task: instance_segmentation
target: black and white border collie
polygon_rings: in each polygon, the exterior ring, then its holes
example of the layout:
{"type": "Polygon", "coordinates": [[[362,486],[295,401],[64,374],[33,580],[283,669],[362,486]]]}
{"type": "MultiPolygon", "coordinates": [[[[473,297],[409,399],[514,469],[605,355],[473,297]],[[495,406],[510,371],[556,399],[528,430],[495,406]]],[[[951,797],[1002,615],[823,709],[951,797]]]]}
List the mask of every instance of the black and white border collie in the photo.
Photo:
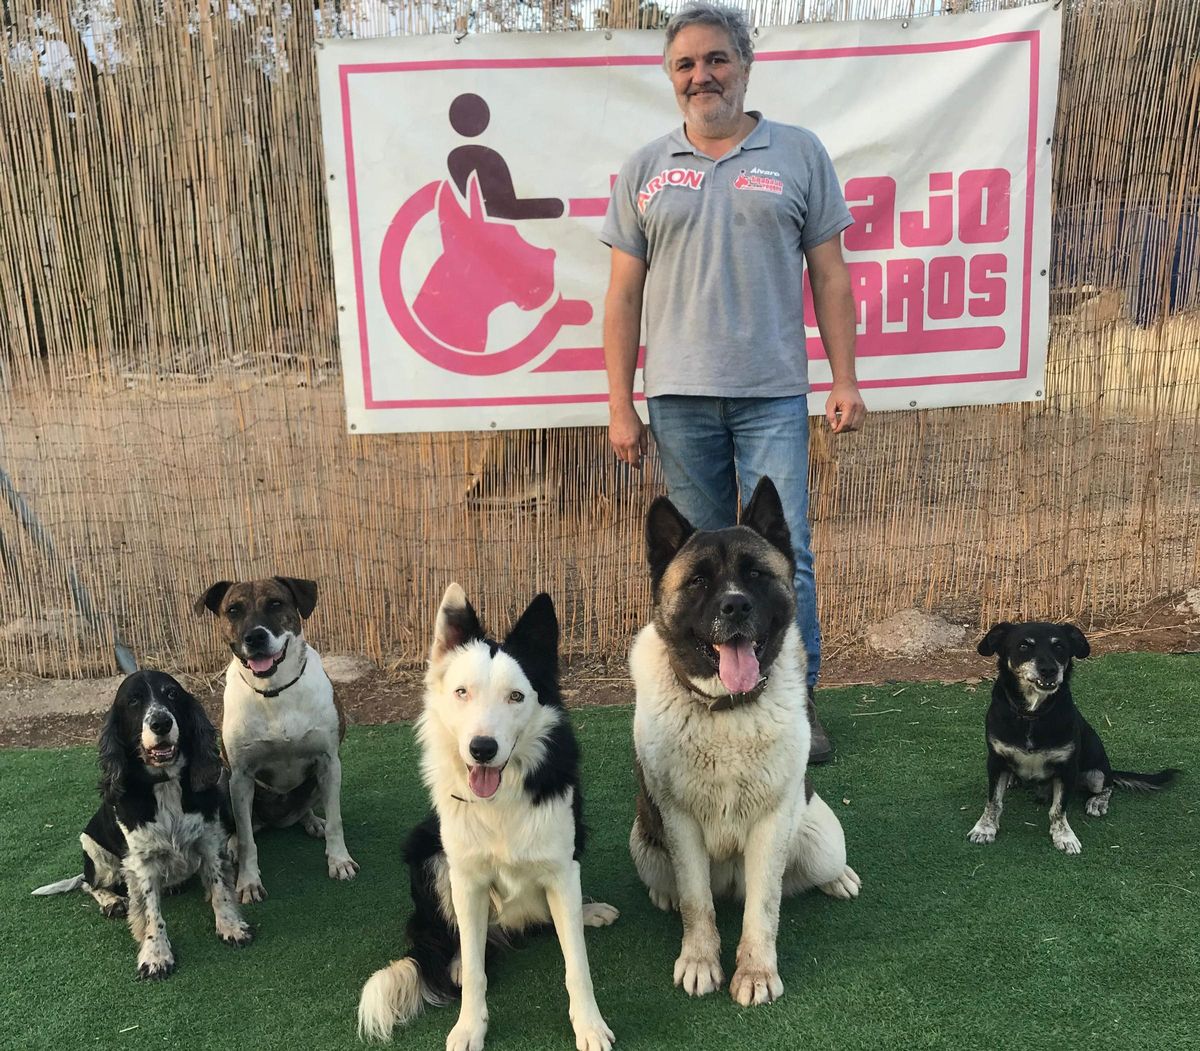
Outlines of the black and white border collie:
{"type": "Polygon", "coordinates": [[[447,1051],[481,1051],[487,1030],[485,944],[552,922],[563,950],[570,1016],[579,1051],[609,1051],[614,1039],[596,1004],[584,940],[584,926],[610,925],[619,914],[611,905],[582,902],[579,861],[584,843],[579,782],[579,752],[558,687],[558,623],[551,599],[542,593],[533,600],[501,644],[487,638],[460,585],[450,585],[438,611],[426,682],[425,707],[417,726],[424,780],[432,797],[434,812],[409,836],[405,849],[415,910],[408,924],[409,955],[374,973],[363,988],[357,1014],[360,1038],[388,1040],[395,1025],[411,1020],[426,1002],[440,1005],[461,994],[461,1013],[447,1040],[447,1051]]]}
{"type": "Polygon", "coordinates": [[[107,917],[127,916],[132,935],[139,944],[138,978],[163,978],[174,969],[175,961],[161,911],[162,894],[198,872],[212,902],[217,933],[224,942],[241,947],[253,938],[234,901],[231,863],[225,851],[229,830],[222,818],[221,768],[215,729],[200,704],[171,676],[158,671],[138,671],[122,681],[98,739],[102,803],[79,838],[84,851],[82,875],[36,889],[34,895],[54,894],[82,888],[92,895],[107,917]]]}
{"type": "Polygon", "coordinates": [[[1089,657],[1091,644],[1074,624],[1000,622],[991,628],[976,647],[982,656],[997,656],[998,671],[986,720],[988,800],[983,813],[968,835],[972,843],[993,843],[998,831],[1005,792],[1013,781],[1033,782],[1050,788],[1050,834],[1056,848],[1071,856],[1081,853],[1081,845],[1066,817],[1067,804],[1076,789],[1087,793],[1086,814],[1097,818],[1107,813],[1113,784],[1141,791],[1159,789],[1175,777],[1173,768],[1152,774],[1113,770],[1100,737],[1076,707],[1070,685],[1074,659],[1089,657]]]}

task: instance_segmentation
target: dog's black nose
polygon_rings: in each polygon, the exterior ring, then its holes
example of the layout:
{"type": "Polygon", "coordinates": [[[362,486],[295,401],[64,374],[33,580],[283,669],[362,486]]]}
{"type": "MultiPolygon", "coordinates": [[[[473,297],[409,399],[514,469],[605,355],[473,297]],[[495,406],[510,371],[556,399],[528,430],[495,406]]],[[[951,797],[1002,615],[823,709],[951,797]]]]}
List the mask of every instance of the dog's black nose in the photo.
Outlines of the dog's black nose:
{"type": "Polygon", "coordinates": [[[733,592],[726,595],[722,600],[720,610],[723,617],[744,616],[752,611],[752,602],[746,594],[733,592]]]}
{"type": "Polygon", "coordinates": [[[472,757],[477,761],[483,763],[491,761],[496,755],[498,751],[498,746],[495,738],[483,736],[476,736],[470,741],[469,750],[472,757]]]}
{"type": "Polygon", "coordinates": [[[148,724],[152,732],[159,736],[164,736],[169,733],[172,726],[173,720],[170,714],[165,711],[157,711],[152,713],[149,719],[148,724]]]}
{"type": "Polygon", "coordinates": [[[244,644],[248,647],[258,647],[265,646],[269,640],[268,632],[264,628],[258,627],[246,632],[243,637],[244,644]]]}

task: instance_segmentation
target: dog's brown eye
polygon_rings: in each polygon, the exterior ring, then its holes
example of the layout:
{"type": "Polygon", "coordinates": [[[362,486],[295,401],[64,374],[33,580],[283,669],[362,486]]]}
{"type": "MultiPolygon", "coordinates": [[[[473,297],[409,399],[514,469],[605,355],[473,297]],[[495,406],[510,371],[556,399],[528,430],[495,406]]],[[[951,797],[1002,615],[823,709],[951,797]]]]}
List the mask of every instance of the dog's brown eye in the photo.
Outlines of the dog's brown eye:
{"type": "Polygon", "coordinates": [[[701,587],[706,586],[707,580],[702,575],[698,575],[692,578],[691,585],[695,587],[701,587]]]}
{"type": "Polygon", "coordinates": [[[231,619],[239,619],[244,613],[244,607],[239,604],[234,604],[227,608],[226,615],[231,619]]]}
{"type": "Polygon", "coordinates": [[[509,696],[510,703],[521,703],[524,699],[524,694],[520,691],[512,691],[509,696]]]}
{"type": "Polygon", "coordinates": [[[280,600],[272,599],[267,602],[266,607],[268,611],[274,611],[282,608],[283,604],[280,600]]]}

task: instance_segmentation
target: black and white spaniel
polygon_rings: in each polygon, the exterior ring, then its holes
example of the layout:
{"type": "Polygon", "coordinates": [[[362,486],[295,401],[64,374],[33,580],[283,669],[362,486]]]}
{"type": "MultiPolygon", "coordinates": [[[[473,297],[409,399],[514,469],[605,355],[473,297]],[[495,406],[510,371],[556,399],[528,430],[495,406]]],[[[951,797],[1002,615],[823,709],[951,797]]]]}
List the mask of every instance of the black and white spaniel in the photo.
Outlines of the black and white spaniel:
{"type": "Polygon", "coordinates": [[[126,678],[119,688],[99,737],[102,803],[79,838],[84,852],[82,875],[36,889],[33,894],[53,894],[83,888],[94,897],[107,917],[127,916],[132,935],[139,944],[138,977],[163,978],[173,970],[175,962],[161,912],[162,894],[198,872],[212,902],[218,936],[229,945],[246,945],[253,933],[241,916],[233,893],[232,864],[225,850],[229,831],[223,815],[221,768],[215,729],[200,704],[172,677],[159,671],[139,671],[126,678]]]}

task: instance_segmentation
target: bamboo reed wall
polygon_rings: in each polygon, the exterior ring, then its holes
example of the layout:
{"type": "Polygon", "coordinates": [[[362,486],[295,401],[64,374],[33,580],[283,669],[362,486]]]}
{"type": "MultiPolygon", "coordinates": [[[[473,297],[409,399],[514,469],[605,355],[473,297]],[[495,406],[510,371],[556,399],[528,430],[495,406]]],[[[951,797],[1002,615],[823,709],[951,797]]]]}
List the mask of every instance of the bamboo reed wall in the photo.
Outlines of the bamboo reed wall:
{"type": "MultiPolygon", "coordinates": [[[[188,671],[224,663],[210,624],[192,617],[190,601],[213,580],[283,572],[318,579],[323,593],[308,634],[326,652],[360,652],[386,663],[420,661],[437,599],[450,579],[461,580],[491,620],[503,622],[539,588],[557,598],[567,652],[621,654],[649,607],[640,540],[641,513],[661,483],[653,461],[644,479],[618,470],[602,430],[355,437],[344,431],[313,55],[318,36],[657,25],[663,10],[651,3],[325,1],[314,10],[276,0],[0,0],[0,467],[54,543],[50,554],[0,499],[0,668],[64,676],[111,672],[113,630],[146,662],[188,671]],[[93,623],[72,599],[71,573],[94,602],[93,623]]],[[[826,645],[836,649],[891,612],[917,604],[979,625],[997,616],[1071,616],[1086,624],[1119,618],[1200,579],[1200,175],[1200,6],[1185,0],[1068,1],[1055,156],[1052,318],[1046,401],[1038,405],[876,414],[863,435],[832,441],[819,430],[812,443],[814,540],[826,645]]],[[[896,16],[1016,5],[873,0],[753,3],[757,23],[896,16]]]]}

